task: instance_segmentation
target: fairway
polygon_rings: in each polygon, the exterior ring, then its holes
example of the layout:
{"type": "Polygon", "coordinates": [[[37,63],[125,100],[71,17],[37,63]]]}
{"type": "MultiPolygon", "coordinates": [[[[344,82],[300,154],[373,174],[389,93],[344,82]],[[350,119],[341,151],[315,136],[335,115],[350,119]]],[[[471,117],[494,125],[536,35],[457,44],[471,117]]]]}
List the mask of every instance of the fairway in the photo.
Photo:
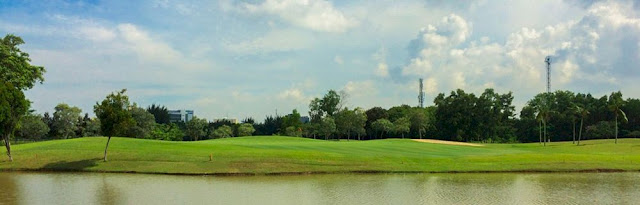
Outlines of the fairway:
{"type": "Polygon", "coordinates": [[[13,162],[9,162],[6,157],[6,151],[2,151],[0,170],[128,172],[174,174],[266,174],[289,173],[337,173],[360,172],[497,172],[548,171],[594,171],[598,170],[633,171],[640,171],[640,139],[620,139],[616,145],[612,140],[591,140],[583,141],[581,146],[576,146],[570,142],[553,142],[544,147],[537,143],[511,144],[485,144],[485,146],[463,146],[418,142],[408,139],[393,139],[362,141],[328,141],[291,137],[269,136],[255,136],[188,142],[178,142],[122,138],[113,138],[109,147],[109,161],[103,163],[101,159],[107,138],[103,137],[92,137],[31,143],[12,146],[13,162]]]}

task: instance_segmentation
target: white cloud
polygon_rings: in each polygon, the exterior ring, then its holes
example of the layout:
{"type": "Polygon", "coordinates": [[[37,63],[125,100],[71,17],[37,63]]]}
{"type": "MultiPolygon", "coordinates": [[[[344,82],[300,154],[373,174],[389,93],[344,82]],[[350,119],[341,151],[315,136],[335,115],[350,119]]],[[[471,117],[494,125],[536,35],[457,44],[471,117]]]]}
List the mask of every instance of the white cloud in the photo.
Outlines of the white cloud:
{"type": "MultiPolygon", "coordinates": [[[[546,78],[545,65],[542,60],[548,55],[552,56],[552,89],[569,89],[573,88],[584,89],[580,84],[586,82],[600,82],[616,87],[615,80],[629,76],[619,74],[632,65],[633,58],[625,57],[629,51],[637,51],[639,37],[635,34],[640,33],[640,19],[629,4],[610,1],[594,3],[590,9],[578,20],[572,20],[540,28],[523,27],[519,30],[510,34],[504,43],[496,43],[485,37],[472,38],[472,25],[461,17],[454,14],[444,17],[437,25],[428,25],[419,31],[418,36],[409,44],[410,58],[402,69],[402,75],[410,77],[429,77],[436,86],[439,92],[445,92],[458,88],[466,88],[473,92],[480,92],[482,88],[495,85],[498,89],[515,91],[522,96],[530,96],[543,90],[546,78]]],[[[640,76],[632,71],[627,70],[631,75],[640,76]]]]}
{"type": "Polygon", "coordinates": [[[344,62],[341,56],[335,56],[334,58],[334,62],[340,65],[343,65],[344,63],[344,62]]]}
{"type": "Polygon", "coordinates": [[[334,6],[330,2],[323,0],[306,0],[302,1],[296,0],[267,0],[260,4],[244,4],[244,9],[250,13],[261,14],[275,15],[288,22],[297,26],[317,31],[330,32],[343,32],[352,27],[357,25],[357,21],[349,18],[340,11],[333,7],[334,6]]]}
{"type": "Polygon", "coordinates": [[[373,82],[373,81],[368,80],[366,81],[350,81],[344,86],[342,90],[346,92],[351,96],[355,97],[368,96],[372,96],[377,94],[377,90],[373,82]]]}
{"type": "Polygon", "coordinates": [[[259,54],[275,52],[284,52],[304,49],[313,46],[313,41],[309,35],[303,32],[291,29],[286,29],[284,30],[273,30],[261,37],[247,41],[231,44],[226,44],[225,48],[230,51],[241,54],[259,54]]]}
{"type": "Polygon", "coordinates": [[[168,45],[164,43],[153,40],[145,31],[138,29],[136,25],[130,24],[118,24],[118,29],[123,38],[140,57],[146,60],[151,62],[156,61],[167,63],[174,63],[180,59],[183,59],[180,53],[176,51],[168,45]]]}
{"type": "Polygon", "coordinates": [[[379,63],[374,73],[378,76],[381,77],[387,77],[389,76],[389,72],[388,65],[385,63],[381,63],[383,62],[379,63]]]}
{"type": "Polygon", "coordinates": [[[305,96],[301,90],[297,88],[291,88],[281,92],[278,94],[278,98],[284,100],[292,100],[296,102],[306,102],[309,98],[305,96]]]}

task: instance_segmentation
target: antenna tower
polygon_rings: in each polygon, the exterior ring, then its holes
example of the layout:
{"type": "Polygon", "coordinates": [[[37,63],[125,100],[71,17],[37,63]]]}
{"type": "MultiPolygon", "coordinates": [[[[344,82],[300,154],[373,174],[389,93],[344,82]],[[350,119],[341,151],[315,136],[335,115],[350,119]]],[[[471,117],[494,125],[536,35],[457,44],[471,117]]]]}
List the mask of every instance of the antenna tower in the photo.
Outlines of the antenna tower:
{"type": "Polygon", "coordinates": [[[552,57],[548,56],[545,58],[545,62],[547,65],[547,93],[550,93],[551,89],[550,72],[550,68],[551,58],[552,57]]]}
{"type": "Polygon", "coordinates": [[[423,108],[424,106],[424,96],[425,94],[423,90],[423,80],[421,77],[419,80],[419,93],[418,97],[419,103],[419,107],[423,108]]]}

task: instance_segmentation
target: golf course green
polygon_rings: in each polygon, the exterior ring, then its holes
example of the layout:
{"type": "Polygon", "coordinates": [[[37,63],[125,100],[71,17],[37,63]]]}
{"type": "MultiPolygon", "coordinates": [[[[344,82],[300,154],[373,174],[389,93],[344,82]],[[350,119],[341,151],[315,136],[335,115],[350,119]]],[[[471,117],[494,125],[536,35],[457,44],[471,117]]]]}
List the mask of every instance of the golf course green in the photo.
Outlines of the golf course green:
{"type": "Polygon", "coordinates": [[[640,171],[640,139],[620,139],[616,145],[613,140],[586,140],[577,146],[571,142],[553,142],[543,146],[537,143],[507,144],[484,144],[484,146],[473,146],[438,144],[419,142],[408,139],[393,139],[362,141],[327,141],[293,137],[269,136],[254,136],[187,142],[162,141],[127,138],[113,138],[109,147],[109,162],[103,162],[102,157],[107,137],[91,137],[30,143],[12,146],[13,162],[9,162],[3,150],[0,162],[0,170],[9,171],[74,171],[176,174],[249,175],[274,174],[370,172],[374,173],[447,172],[569,172],[592,171],[640,171]]]}

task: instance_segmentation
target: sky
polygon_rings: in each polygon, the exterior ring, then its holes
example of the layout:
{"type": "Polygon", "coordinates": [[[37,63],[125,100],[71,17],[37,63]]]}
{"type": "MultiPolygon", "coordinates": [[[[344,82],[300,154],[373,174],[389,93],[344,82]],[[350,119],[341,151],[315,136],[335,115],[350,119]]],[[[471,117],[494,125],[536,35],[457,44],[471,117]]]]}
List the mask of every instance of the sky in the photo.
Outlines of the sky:
{"type": "Polygon", "coordinates": [[[259,120],[268,115],[291,113],[294,108],[306,115],[310,99],[323,96],[330,89],[347,93],[347,106],[367,108],[378,106],[386,108],[403,104],[414,106],[418,104],[418,78],[424,78],[427,105],[432,105],[435,96],[460,88],[478,94],[488,87],[500,93],[512,92],[517,110],[536,94],[546,90],[546,56],[552,57],[551,90],[568,90],[601,96],[619,90],[627,97],[640,98],[640,2],[628,0],[605,1],[595,0],[480,0],[458,1],[435,0],[343,1],[305,0],[190,1],[164,0],[136,1],[102,0],[0,0],[0,35],[16,34],[27,42],[20,48],[30,54],[33,64],[46,67],[45,82],[25,92],[37,112],[51,112],[58,103],[67,103],[93,115],[93,106],[111,92],[126,88],[131,101],[144,108],[155,102],[171,109],[193,109],[196,116],[207,119],[252,117],[259,120]]]}

